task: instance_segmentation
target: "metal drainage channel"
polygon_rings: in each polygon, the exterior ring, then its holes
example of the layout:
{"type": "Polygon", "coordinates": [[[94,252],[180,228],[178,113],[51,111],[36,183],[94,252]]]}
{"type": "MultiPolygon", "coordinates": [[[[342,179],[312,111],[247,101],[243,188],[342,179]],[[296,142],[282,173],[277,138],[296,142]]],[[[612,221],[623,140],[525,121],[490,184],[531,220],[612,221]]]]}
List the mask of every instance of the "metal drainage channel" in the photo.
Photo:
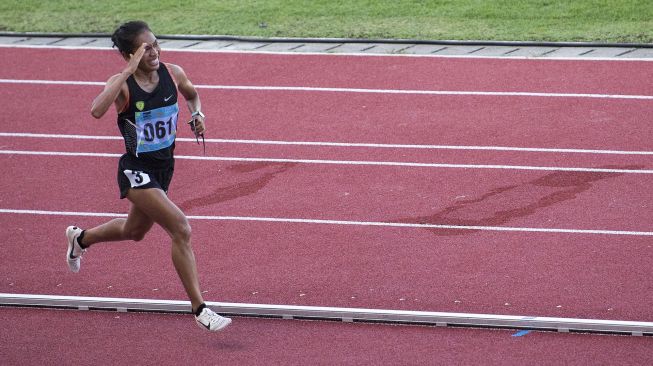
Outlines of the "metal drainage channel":
{"type": "MultiPolygon", "coordinates": [[[[614,333],[638,336],[653,336],[653,322],[563,318],[459,313],[413,311],[349,308],[252,304],[215,302],[207,302],[208,306],[220,313],[239,316],[266,317],[289,319],[333,320],[349,322],[395,323],[444,326],[456,326],[544,330],[566,332],[614,333]]],[[[18,294],[0,293],[0,306],[24,306],[46,308],[67,308],[83,310],[111,310],[120,312],[137,311],[143,312],[190,313],[190,303],[186,301],[139,299],[18,294]]]]}

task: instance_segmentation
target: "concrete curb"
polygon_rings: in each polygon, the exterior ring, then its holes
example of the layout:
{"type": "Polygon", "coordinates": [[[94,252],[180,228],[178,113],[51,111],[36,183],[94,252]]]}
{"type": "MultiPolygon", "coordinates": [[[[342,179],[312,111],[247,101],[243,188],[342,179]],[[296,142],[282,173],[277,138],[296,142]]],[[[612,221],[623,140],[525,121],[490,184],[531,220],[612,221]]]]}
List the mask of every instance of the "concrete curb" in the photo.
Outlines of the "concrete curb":
{"type": "MultiPolygon", "coordinates": [[[[159,34],[156,38],[174,40],[203,41],[227,41],[273,43],[358,43],[436,45],[467,46],[505,46],[528,47],[575,47],[612,48],[653,48],[653,44],[639,43],[592,42],[559,42],[537,41],[500,41],[478,40],[430,40],[408,39],[363,39],[341,38],[304,38],[282,37],[263,37],[220,35],[205,35],[159,34]]],[[[23,37],[90,38],[111,38],[109,33],[71,33],[17,32],[0,32],[0,37],[23,37]]]]}
{"type": "MultiPolygon", "coordinates": [[[[158,35],[162,47],[168,49],[195,50],[244,51],[294,53],[366,54],[438,55],[443,56],[555,58],[653,59],[653,44],[623,43],[572,42],[469,41],[443,40],[409,40],[385,39],[377,40],[328,38],[324,39],[308,38],[271,38],[206,35],[158,35]]],[[[85,33],[81,34],[56,33],[18,32],[0,32],[0,45],[9,46],[57,46],[92,48],[110,48],[112,44],[108,34],[85,33]]]]}

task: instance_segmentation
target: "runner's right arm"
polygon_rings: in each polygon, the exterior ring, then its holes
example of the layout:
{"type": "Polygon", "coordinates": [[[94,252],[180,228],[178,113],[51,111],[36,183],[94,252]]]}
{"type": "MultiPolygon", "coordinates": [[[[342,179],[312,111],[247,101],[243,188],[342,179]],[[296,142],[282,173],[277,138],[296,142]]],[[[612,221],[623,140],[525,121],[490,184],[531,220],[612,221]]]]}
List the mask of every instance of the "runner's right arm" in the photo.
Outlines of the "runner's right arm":
{"type": "Polygon", "coordinates": [[[93,101],[91,109],[91,115],[97,119],[101,118],[107,111],[114,101],[119,112],[127,102],[126,98],[127,92],[126,82],[127,78],[135,72],[145,51],[146,43],[143,43],[138,49],[135,54],[130,54],[130,59],[126,68],[119,74],[113,75],[107,82],[104,89],[93,101]]]}

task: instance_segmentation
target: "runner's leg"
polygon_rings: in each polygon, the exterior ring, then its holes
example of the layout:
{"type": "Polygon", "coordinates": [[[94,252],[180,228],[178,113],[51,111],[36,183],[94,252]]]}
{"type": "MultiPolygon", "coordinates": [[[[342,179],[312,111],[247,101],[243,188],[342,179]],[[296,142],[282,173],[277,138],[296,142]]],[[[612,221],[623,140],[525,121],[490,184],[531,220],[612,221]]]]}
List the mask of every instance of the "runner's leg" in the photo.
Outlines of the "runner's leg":
{"type": "Polygon", "coordinates": [[[160,225],[168,233],[172,240],[171,256],[175,267],[190,300],[194,312],[203,302],[203,300],[200,289],[194,254],[191,245],[191,228],[186,217],[183,213],[167,196],[162,190],[151,188],[149,189],[130,189],[127,195],[127,197],[136,207],[153,221],[160,225]]]}
{"type": "Polygon", "coordinates": [[[129,240],[140,241],[151,228],[153,224],[153,220],[137,207],[132,204],[127,218],[117,218],[91,229],[85,230],[83,239],[81,245],[86,248],[95,243],[103,242],[129,240]]]}

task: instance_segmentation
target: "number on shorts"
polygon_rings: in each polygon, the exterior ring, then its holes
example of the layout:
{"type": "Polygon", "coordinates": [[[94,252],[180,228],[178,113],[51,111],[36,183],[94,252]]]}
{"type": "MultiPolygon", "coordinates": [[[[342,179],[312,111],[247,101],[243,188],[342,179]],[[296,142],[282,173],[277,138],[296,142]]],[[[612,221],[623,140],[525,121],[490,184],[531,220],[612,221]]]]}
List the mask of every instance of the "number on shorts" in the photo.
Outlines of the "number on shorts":
{"type": "Polygon", "coordinates": [[[124,170],[123,172],[125,175],[129,180],[132,188],[138,187],[146,184],[150,182],[150,178],[148,174],[144,172],[135,170],[124,170]]]}

